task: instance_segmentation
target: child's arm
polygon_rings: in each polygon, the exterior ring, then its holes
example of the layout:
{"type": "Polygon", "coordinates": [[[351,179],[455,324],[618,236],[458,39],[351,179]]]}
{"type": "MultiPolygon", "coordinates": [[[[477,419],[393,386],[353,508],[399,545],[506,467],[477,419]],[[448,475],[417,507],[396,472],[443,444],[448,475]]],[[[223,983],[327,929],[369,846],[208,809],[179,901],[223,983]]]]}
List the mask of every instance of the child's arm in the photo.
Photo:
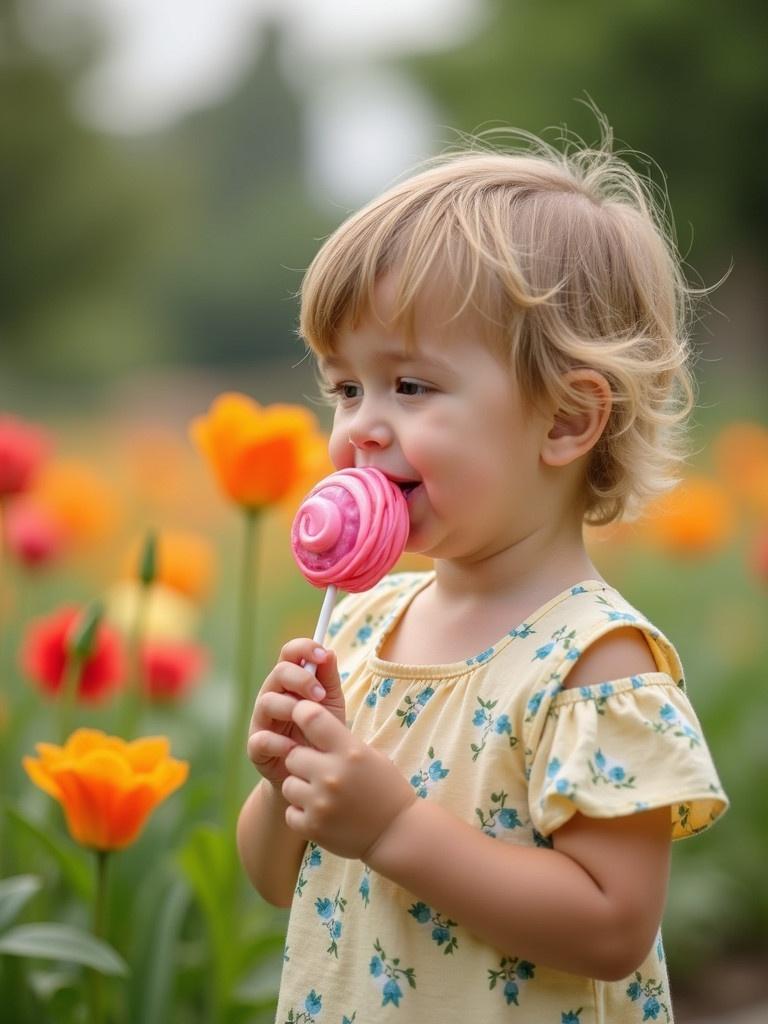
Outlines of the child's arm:
{"type": "MultiPolygon", "coordinates": [[[[290,803],[285,820],[298,833],[343,856],[356,857],[497,948],[553,968],[607,980],[625,977],[640,963],[653,943],[663,909],[669,868],[670,814],[668,807],[616,819],[590,819],[578,814],[553,835],[555,849],[529,848],[500,842],[462,821],[432,801],[418,799],[409,783],[384,755],[352,737],[318,707],[300,701],[292,714],[313,747],[296,748],[285,759],[291,775],[282,788],[290,803]]],[[[634,658],[628,673],[625,664],[607,678],[616,678],[648,669],[634,658]]],[[[602,646],[600,672],[605,669],[607,643],[602,646]]]]}
{"type": "Polygon", "coordinates": [[[345,705],[332,651],[325,651],[310,639],[296,639],[283,646],[277,665],[264,681],[255,704],[249,730],[248,755],[263,777],[245,801],[238,820],[237,843],[241,861],[252,883],[266,901],[286,908],[291,902],[306,842],[287,827],[285,820],[286,802],[279,787],[287,776],[285,754],[304,741],[304,736],[291,719],[292,710],[302,697],[320,702],[342,725],[345,720],[345,705]],[[316,678],[302,667],[303,661],[313,661],[319,665],[316,678]]]}

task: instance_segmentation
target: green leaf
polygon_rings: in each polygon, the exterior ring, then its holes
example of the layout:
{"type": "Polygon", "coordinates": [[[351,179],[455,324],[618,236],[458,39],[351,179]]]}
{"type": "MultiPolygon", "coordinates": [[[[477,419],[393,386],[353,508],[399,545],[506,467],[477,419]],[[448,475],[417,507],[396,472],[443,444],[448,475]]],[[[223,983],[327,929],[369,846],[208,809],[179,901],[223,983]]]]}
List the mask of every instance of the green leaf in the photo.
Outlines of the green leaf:
{"type": "Polygon", "coordinates": [[[106,975],[125,976],[129,973],[127,965],[114,948],[102,940],[71,926],[52,922],[21,925],[5,933],[0,939],[0,953],[17,956],[25,956],[80,964],[93,968],[106,975]]]}
{"type": "Polygon", "coordinates": [[[195,828],[184,846],[177,854],[178,862],[194,893],[205,917],[213,963],[215,997],[219,1007],[226,1006],[238,967],[236,953],[239,941],[235,933],[234,909],[235,899],[234,893],[235,867],[233,860],[232,841],[221,828],[205,824],[195,828]]]}
{"type": "Polygon", "coordinates": [[[6,808],[7,817],[16,826],[39,843],[52,855],[68,882],[85,901],[93,903],[95,888],[93,867],[90,860],[86,860],[83,852],[78,848],[67,844],[24,815],[16,808],[9,804],[6,808]]]}
{"type": "Polygon", "coordinates": [[[189,906],[191,895],[189,888],[185,882],[177,878],[168,887],[153,919],[151,936],[142,958],[141,982],[134,1019],[139,1020],[144,1024],[165,1024],[172,1016],[171,998],[173,987],[174,972],[178,961],[178,940],[185,915],[189,906]]]}
{"type": "Polygon", "coordinates": [[[0,881],[0,930],[4,929],[16,916],[22,908],[35,893],[39,891],[42,885],[42,880],[37,876],[27,874],[9,877],[0,881]]]}

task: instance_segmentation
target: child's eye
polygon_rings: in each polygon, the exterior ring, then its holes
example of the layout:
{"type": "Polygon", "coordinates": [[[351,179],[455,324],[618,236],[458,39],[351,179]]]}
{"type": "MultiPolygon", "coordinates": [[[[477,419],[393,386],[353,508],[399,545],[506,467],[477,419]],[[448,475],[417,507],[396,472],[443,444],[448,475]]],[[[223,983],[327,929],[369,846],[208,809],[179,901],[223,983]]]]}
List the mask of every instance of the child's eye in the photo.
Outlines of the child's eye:
{"type": "Polygon", "coordinates": [[[415,397],[427,394],[432,390],[429,386],[419,381],[405,378],[398,379],[397,389],[399,393],[409,397],[415,397]]]}
{"type": "Polygon", "coordinates": [[[362,389],[360,385],[353,382],[344,381],[336,384],[328,382],[322,383],[322,390],[325,397],[333,402],[354,400],[362,395],[362,389]]]}

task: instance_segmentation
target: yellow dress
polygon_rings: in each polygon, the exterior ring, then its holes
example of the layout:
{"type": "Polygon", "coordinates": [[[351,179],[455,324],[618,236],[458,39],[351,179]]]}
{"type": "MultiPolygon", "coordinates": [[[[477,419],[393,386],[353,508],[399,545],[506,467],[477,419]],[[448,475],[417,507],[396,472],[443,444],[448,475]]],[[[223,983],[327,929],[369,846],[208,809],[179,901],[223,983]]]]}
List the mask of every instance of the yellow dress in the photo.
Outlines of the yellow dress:
{"type": "MultiPolygon", "coordinates": [[[[384,637],[415,595],[433,579],[432,572],[389,575],[374,590],[342,600],[329,627],[330,641],[338,652],[350,728],[356,736],[388,754],[423,799],[435,800],[497,841],[550,848],[550,835],[577,811],[592,817],[615,817],[669,805],[672,838],[678,839],[706,829],[728,806],[698,722],[686,696],[681,662],[671,643],[614,589],[590,579],[553,597],[491,647],[466,660],[446,665],[410,666],[382,661],[378,656],[384,637]],[[589,644],[610,631],[631,624],[645,633],[657,663],[657,671],[582,688],[563,689],[566,674],[589,644]]],[[[340,858],[309,842],[305,851],[291,910],[276,1024],[370,1024],[381,1021],[449,1023],[518,1021],[522,1024],[638,1024],[673,1020],[661,935],[636,972],[621,981],[605,982],[554,970],[526,959],[524,952],[490,947],[441,912],[355,860],[340,858]]]]}

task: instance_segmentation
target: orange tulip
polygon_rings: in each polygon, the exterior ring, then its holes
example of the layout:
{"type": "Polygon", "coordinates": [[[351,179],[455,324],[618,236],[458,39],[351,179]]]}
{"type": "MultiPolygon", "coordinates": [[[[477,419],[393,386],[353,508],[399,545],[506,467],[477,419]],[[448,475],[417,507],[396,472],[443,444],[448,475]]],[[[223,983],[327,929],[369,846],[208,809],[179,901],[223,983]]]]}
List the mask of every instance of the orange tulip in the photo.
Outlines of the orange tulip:
{"type": "Polygon", "coordinates": [[[39,758],[25,757],[22,764],[34,783],[62,804],[70,834],[80,844],[102,851],[120,849],[134,842],[142,830],[151,811],[185,781],[188,773],[188,763],[169,757],[169,740],[165,737],[147,737],[128,742],[94,729],[81,728],[71,734],[63,747],[47,743],[36,743],[39,758]]]}
{"type": "Polygon", "coordinates": [[[762,517],[768,516],[768,428],[757,423],[737,422],[724,428],[713,443],[713,450],[718,472],[733,494],[762,517]]]}
{"type": "MultiPolygon", "coordinates": [[[[164,530],[159,533],[157,540],[156,569],[154,580],[198,602],[206,597],[210,589],[214,571],[214,555],[212,546],[208,540],[200,534],[188,531],[176,531],[164,530]]],[[[123,566],[123,575],[130,579],[137,579],[144,540],[137,540],[126,555],[123,566]]]]}
{"type": "Polygon", "coordinates": [[[78,545],[104,541],[113,533],[119,518],[119,501],[114,488],[87,464],[75,459],[66,459],[50,463],[44,468],[35,490],[36,498],[43,507],[48,509],[63,529],[67,538],[78,545]]]}
{"type": "Polygon", "coordinates": [[[248,397],[238,393],[225,393],[214,401],[208,414],[195,419],[190,427],[191,436],[210,465],[224,494],[239,504],[252,508],[259,508],[279,501],[286,497],[304,475],[307,458],[317,440],[317,423],[312,413],[302,406],[277,404],[263,407],[248,397]]]}
{"type": "Polygon", "coordinates": [[[652,503],[644,517],[638,524],[638,536],[647,538],[652,544],[677,553],[693,555],[708,553],[721,547],[731,539],[735,525],[733,504],[724,488],[715,481],[703,476],[691,476],[685,480],[673,491],[652,503]]]}

